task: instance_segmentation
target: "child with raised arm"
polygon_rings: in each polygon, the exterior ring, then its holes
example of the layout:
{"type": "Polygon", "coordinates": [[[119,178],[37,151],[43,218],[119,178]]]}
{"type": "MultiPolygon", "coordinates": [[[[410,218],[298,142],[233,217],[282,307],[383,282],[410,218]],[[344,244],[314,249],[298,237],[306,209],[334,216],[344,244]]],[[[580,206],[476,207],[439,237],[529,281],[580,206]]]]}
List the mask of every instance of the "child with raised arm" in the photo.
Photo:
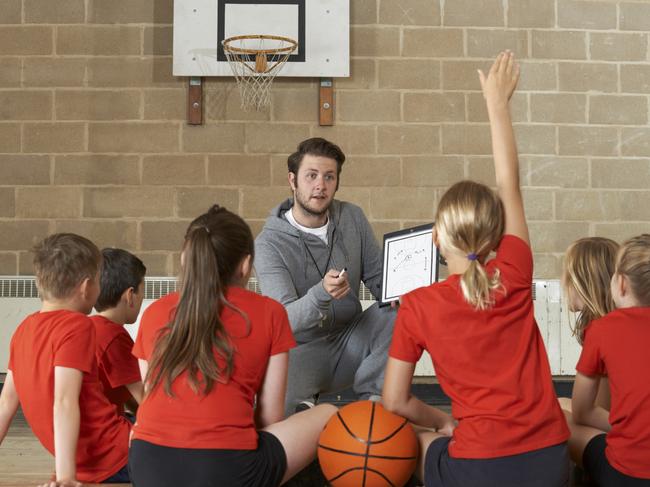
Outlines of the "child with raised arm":
{"type": "Polygon", "coordinates": [[[119,414],[124,414],[126,403],[131,413],[135,412],[144,392],[137,359],[131,354],[134,343],[129,334],[124,328],[124,324],[132,324],[137,320],[144,296],[144,279],[146,268],[140,259],[126,250],[105,247],[102,251],[103,260],[100,281],[101,292],[94,307],[99,314],[90,317],[96,328],[96,354],[98,365],[99,377],[108,400],[116,406],[119,414]]]}
{"type": "Polygon", "coordinates": [[[288,352],[295,344],[285,309],[276,301],[245,289],[253,266],[254,242],[250,228],[239,216],[215,205],[191,223],[186,233],[181,260],[180,292],[163,297],[148,307],[142,318],[134,349],[145,381],[145,398],[139,409],[130,452],[130,465],[134,483],[137,487],[194,486],[215,485],[248,487],[279,486],[315,459],[319,433],[336,410],[334,406],[323,404],[283,420],[288,364],[288,352]]]}
{"type": "Polygon", "coordinates": [[[593,320],[585,332],[583,348],[576,368],[577,372],[573,390],[570,449],[572,457],[598,485],[603,487],[650,486],[650,356],[648,352],[650,341],[650,234],[645,234],[626,241],[618,251],[614,274],[611,280],[611,290],[616,309],[600,319],[593,320]],[[611,391],[611,410],[607,411],[596,403],[600,380],[607,375],[611,391]]]}
{"type": "Polygon", "coordinates": [[[434,240],[447,261],[450,275],[446,280],[404,295],[398,314],[386,372],[383,396],[385,406],[421,427],[418,433],[421,448],[417,474],[427,487],[506,486],[566,486],[569,479],[567,442],[569,431],[554,392],[546,350],[534,318],[532,295],[533,262],[519,181],[518,159],[508,104],[519,77],[519,70],[510,51],[498,55],[487,76],[479,72],[490,121],[496,177],[497,194],[484,185],[463,180],[450,188],[440,200],[434,225],[434,240]],[[412,374],[424,349],[430,353],[441,388],[451,399],[452,415],[423,403],[410,393],[412,374]],[[491,251],[496,251],[496,258],[488,260],[491,251]]]}
{"type": "Polygon", "coordinates": [[[46,449],[55,456],[56,481],[48,485],[80,485],[78,481],[92,483],[115,482],[128,482],[127,460],[130,425],[124,417],[118,415],[114,407],[105,397],[99,379],[95,354],[95,328],[88,316],[100,292],[99,275],[102,254],[93,243],[79,235],[60,233],[45,238],[35,249],[34,266],[37,285],[42,301],[42,310],[29,316],[20,324],[11,340],[8,372],[0,400],[0,441],[3,439],[20,403],[25,417],[35,435],[46,449]]]}
{"type": "MultiPolygon", "coordinates": [[[[614,272],[616,255],[619,247],[618,243],[608,238],[596,237],[586,237],[578,240],[571,244],[565,254],[562,277],[562,283],[570,311],[578,313],[575,326],[572,331],[579,344],[583,344],[586,329],[592,321],[601,318],[614,309],[610,283],[614,272]]],[[[610,395],[607,378],[603,377],[600,382],[597,404],[605,409],[610,410],[610,395]]],[[[571,400],[567,398],[560,398],[560,405],[567,411],[571,412],[571,400]]]]}

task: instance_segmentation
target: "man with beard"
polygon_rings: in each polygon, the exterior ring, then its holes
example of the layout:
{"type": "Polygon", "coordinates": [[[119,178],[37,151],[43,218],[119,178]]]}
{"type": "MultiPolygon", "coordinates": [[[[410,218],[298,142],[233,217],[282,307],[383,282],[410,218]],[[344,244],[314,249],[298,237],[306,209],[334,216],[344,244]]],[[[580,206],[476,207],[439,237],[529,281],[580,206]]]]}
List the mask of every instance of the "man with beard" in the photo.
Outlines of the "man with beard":
{"type": "Polygon", "coordinates": [[[381,290],[382,254],[368,221],[359,206],[334,199],[345,155],[338,146],[322,138],[311,138],[300,143],[296,152],[288,157],[288,180],[294,196],[273,209],[255,243],[256,272],[262,293],[279,301],[285,306],[298,346],[290,351],[286,409],[290,413],[313,406],[320,393],[340,391],[351,386],[360,399],[378,399],[382,389],[385,365],[396,312],[389,308],[379,308],[377,302],[363,312],[358,295],[361,280],[378,300],[381,290]]]}

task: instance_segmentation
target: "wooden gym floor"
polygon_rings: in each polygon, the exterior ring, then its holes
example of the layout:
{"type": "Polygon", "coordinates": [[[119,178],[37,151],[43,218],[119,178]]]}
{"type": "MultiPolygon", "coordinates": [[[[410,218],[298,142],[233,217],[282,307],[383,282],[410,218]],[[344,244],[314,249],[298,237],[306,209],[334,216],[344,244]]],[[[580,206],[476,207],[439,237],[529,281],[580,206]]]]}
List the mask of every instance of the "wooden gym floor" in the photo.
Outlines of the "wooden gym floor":
{"type": "MultiPolygon", "coordinates": [[[[54,470],[54,459],[40,444],[34,436],[20,412],[13,421],[7,436],[0,447],[0,487],[31,487],[47,482],[54,470]]],[[[295,482],[289,482],[296,487],[322,487],[323,483],[315,480],[321,476],[312,474],[304,475],[295,482]]],[[[131,484],[109,484],[118,487],[127,487],[131,484]]],[[[572,482],[571,486],[582,486],[582,483],[572,482]]]]}
{"type": "MultiPolygon", "coordinates": [[[[0,487],[22,487],[39,485],[49,480],[54,470],[54,459],[40,444],[27,424],[22,414],[19,410],[0,448],[0,487]]],[[[451,410],[448,398],[442,393],[437,384],[433,384],[430,379],[415,379],[412,392],[426,402],[447,411],[451,410]]],[[[324,487],[320,473],[311,468],[302,475],[288,483],[286,487],[324,487]]],[[[325,395],[321,397],[321,402],[330,402],[340,406],[355,400],[352,391],[345,391],[340,394],[325,395]]],[[[572,383],[561,381],[556,381],[555,385],[558,395],[570,396],[572,383]]],[[[131,484],[109,484],[118,487],[127,487],[131,484]]],[[[0,374],[0,391],[2,384],[4,374],[0,374]]],[[[580,486],[584,484],[573,482],[571,486],[580,486]]]]}
{"type": "MultiPolygon", "coordinates": [[[[54,471],[54,459],[41,445],[32,432],[19,410],[0,448],[0,487],[21,487],[38,485],[48,481],[54,471]]],[[[131,484],[110,484],[116,487],[120,486],[125,487],[131,484]]]]}

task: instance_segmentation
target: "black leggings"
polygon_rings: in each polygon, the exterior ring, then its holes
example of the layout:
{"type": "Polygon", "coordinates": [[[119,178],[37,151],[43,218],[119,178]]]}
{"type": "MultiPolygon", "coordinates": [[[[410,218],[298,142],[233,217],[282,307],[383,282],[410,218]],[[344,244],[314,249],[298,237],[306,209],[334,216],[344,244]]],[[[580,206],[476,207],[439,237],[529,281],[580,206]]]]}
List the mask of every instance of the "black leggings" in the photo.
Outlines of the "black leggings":
{"type": "Polygon", "coordinates": [[[134,487],[255,487],[275,487],[279,486],[287,467],[286,455],[283,446],[275,436],[267,432],[259,431],[258,449],[254,450],[194,449],[164,447],[141,440],[132,440],[129,456],[129,466],[134,487]]]}

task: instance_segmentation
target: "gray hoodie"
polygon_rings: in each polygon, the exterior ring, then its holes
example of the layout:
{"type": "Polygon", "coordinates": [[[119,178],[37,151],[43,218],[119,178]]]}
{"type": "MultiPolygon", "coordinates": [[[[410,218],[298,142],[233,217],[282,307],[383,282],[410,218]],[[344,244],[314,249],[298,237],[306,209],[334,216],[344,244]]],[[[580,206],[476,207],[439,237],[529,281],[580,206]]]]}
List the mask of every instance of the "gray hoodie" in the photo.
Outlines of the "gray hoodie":
{"type": "Polygon", "coordinates": [[[363,211],[356,205],[334,199],[329,210],[328,245],[314,235],[305,233],[292,226],[283,215],[293,206],[293,199],[288,199],[272,210],[255,242],[255,269],[262,293],[282,303],[287,310],[292,329],[298,343],[304,343],[341,330],[362,311],[358,295],[361,280],[378,300],[381,292],[382,253],[363,211]],[[322,284],[322,276],[330,269],[342,270],[346,266],[351,290],[343,299],[335,300],[326,292],[322,284]]]}

